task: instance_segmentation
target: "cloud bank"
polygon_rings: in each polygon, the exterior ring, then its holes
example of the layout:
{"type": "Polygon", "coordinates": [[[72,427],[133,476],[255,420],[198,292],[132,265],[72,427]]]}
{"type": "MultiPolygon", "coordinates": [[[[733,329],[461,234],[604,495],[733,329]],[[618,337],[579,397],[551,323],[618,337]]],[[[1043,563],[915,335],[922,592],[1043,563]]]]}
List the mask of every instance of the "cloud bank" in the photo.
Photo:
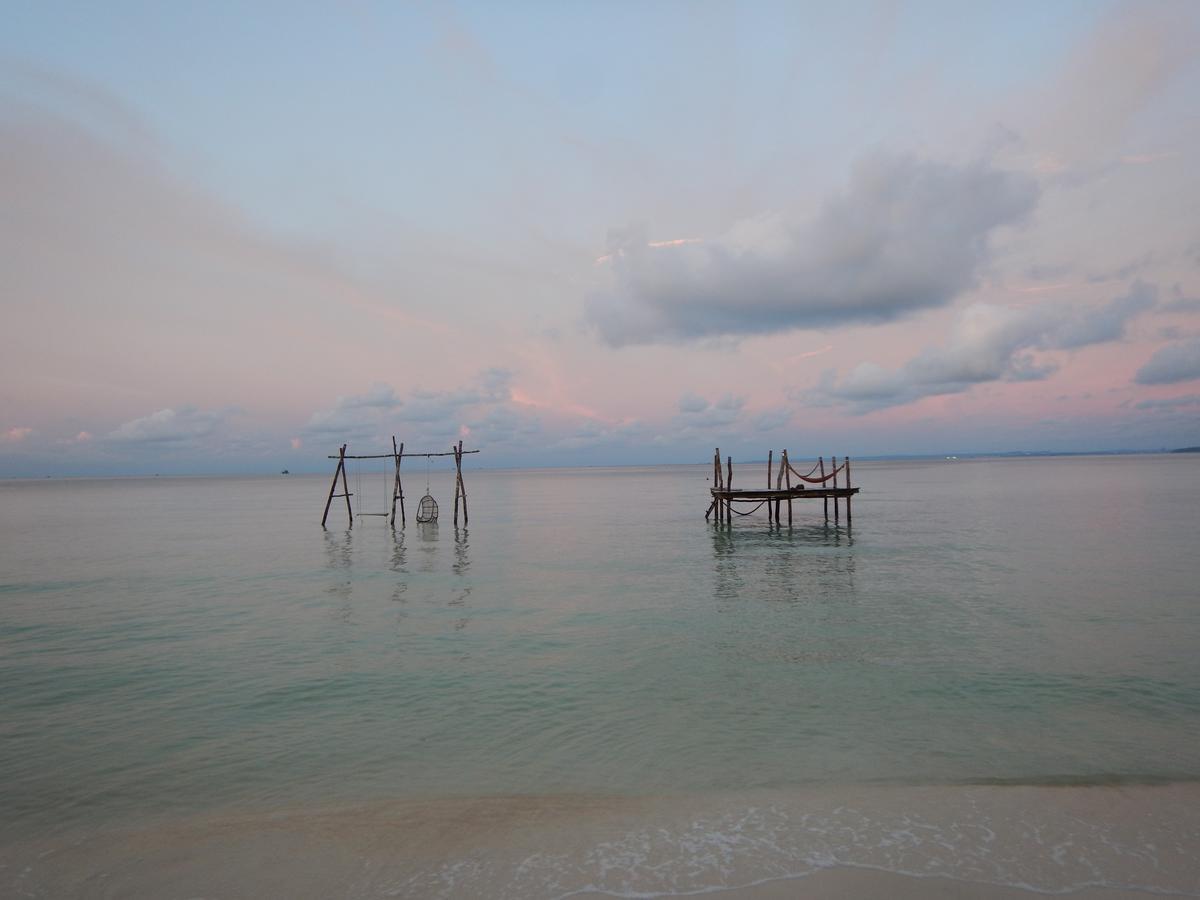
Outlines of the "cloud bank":
{"type": "Polygon", "coordinates": [[[977,384],[999,381],[1015,382],[1045,379],[1057,369],[1055,363],[1039,361],[1035,351],[1072,350],[1122,339],[1132,318],[1156,306],[1158,288],[1139,279],[1123,294],[1097,308],[1015,309],[980,303],[965,308],[956,320],[944,344],[927,348],[895,371],[867,362],[861,363],[840,380],[832,370],[824,374],[816,392],[817,402],[843,402],[859,413],[910,403],[928,396],[962,393],[977,384]]]}
{"type": "Polygon", "coordinates": [[[1137,372],[1134,379],[1136,383],[1146,385],[1171,384],[1200,378],[1200,338],[1188,341],[1182,341],[1162,347],[1137,372]]]}
{"type": "Polygon", "coordinates": [[[637,228],[610,231],[608,257],[600,265],[604,283],[586,298],[586,317],[608,343],[614,346],[769,333],[795,328],[889,322],[918,310],[945,305],[973,284],[988,257],[988,239],[999,227],[1019,223],[1038,203],[1038,187],[1032,178],[980,162],[960,166],[880,153],[859,162],[845,191],[829,200],[812,221],[799,223],[775,212],[739,222],[720,238],[702,242],[650,242],[637,228]]]}

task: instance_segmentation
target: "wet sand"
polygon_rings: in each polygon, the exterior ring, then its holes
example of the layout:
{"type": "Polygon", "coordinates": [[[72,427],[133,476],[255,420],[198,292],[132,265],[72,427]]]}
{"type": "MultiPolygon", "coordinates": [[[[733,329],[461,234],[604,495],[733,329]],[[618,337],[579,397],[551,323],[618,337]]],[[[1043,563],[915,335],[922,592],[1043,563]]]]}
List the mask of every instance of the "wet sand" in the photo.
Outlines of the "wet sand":
{"type": "Polygon", "coordinates": [[[1067,787],[1027,786],[836,788],[643,798],[579,796],[409,799],[336,810],[237,811],[31,840],[8,840],[0,850],[0,895],[37,897],[384,897],[509,898],[707,896],[764,900],[786,897],[1026,897],[1035,892],[1108,899],[1163,894],[1200,896],[1200,784],[1067,787]]]}

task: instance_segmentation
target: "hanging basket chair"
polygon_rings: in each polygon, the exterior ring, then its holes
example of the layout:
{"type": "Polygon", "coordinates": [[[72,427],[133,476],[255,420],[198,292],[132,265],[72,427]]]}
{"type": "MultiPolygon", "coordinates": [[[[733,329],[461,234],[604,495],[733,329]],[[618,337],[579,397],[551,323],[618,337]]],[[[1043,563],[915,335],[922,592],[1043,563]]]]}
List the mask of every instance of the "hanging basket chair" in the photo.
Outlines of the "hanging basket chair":
{"type": "Polygon", "coordinates": [[[420,524],[427,523],[436,523],[438,518],[438,506],[435,499],[428,493],[421,498],[416,516],[416,522],[420,524]]]}

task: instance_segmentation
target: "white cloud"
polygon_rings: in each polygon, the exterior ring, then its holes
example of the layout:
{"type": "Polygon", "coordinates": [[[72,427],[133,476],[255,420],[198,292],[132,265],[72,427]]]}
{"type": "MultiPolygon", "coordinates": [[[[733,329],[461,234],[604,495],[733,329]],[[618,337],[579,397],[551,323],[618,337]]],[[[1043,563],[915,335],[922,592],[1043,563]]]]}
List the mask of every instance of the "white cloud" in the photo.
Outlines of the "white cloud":
{"type": "Polygon", "coordinates": [[[587,298],[587,317],[605,339],[615,345],[677,341],[716,336],[760,334],[805,327],[820,328],[855,322],[885,323],[921,309],[943,306],[972,285],[989,255],[988,239],[998,227],[1021,221],[1038,202],[1038,186],[1028,176],[1000,170],[982,162],[959,166],[881,154],[866,158],[855,167],[848,189],[829,200],[811,222],[797,222],[775,212],[738,222],[721,237],[705,242],[654,246],[637,228],[610,232],[609,261],[599,267],[605,282],[587,298]]]}
{"type": "Polygon", "coordinates": [[[537,417],[512,409],[511,391],[512,371],[500,368],[490,368],[480,372],[464,386],[444,391],[413,388],[402,399],[388,384],[374,384],[365,394],[340,397],[332,408],[314,412],[303,430],[305,436],[320,440],[335,440],[359,444],[370,443],[390,446],[390,436],[394,435],[414,446],[419,442],[423,446],[438,447],[460,435],[465,426],[476,440],[483,440],[491,431],[507,440],[537,432],[537,417]]]}
{"type": "Polygon", "coordinates": [[[123,444],[149,444],[164,445],[188,443],[212,434],[227,418],[230,410],[202,410],[189,406],[178,409],[167,408],[122,424],[103,437],[106,441],[123,444]]]}

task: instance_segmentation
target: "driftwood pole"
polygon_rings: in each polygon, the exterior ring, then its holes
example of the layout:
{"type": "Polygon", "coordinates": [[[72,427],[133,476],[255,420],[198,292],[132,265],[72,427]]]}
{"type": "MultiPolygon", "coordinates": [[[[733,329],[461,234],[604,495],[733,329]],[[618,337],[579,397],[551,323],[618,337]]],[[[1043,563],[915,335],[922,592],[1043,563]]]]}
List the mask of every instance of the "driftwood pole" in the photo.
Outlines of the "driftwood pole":
{"type": "MultiPolygon", "coordinates": [[[[844,457],[845,473],[845,485],[848,490],[851,487],[850,478],[850,461],[848,457],[844,457]]],[[[852,522],[851,499],[852,495],[848,493],[846,497],[847,517],[848,526],[852,522]]]]}
{"type": "Polygon", "coordinates": [[[321,522],[323,528],[325,527],[332,500],[334,498],[339,474],[344,474],[344,461],[346,446],[345,443],[339,450],[339,461],[335,471],[321,522]]]}
{"type": "MultiPolygon", "coordinates": [[[[835,493],[838,486],[838,468],[836,456],[831,457],[833,470],[833,485],[835,493]]],[[[839,520],[839,501],[836,492],[834,497],[834,519],[836,525],[839,520]]]]}
{"type": "Polygon", "coordinates": [[[463,443],[461,439],[455,448],[456,479],[455,525],[457,525],[457,518],[458,498],[461,494],[463,515],[463,524],[465,528],[469,523],[469,517],[467,507],[465,485],[463,480],[461,471],[463,451],[463,443]]]}
{"type": "Polygon", "coordinates": [[[348,489],[345,461],[345,453],[346,445],[342,446],[340,453],[341,458],[340,463],[341,470],[343,491],[346,501],[348,517],[348,527],[353,527],[353,517],[350,499],[351,494],[348,489]]]}
{"type": "MultiPolygon", "coordinates": [[[[773,456],[773,450],[769,450],[767,480],[767,490],[769,491],[771,487],[773,456]]],[[[772,504],[768,501],[766,505],[768,512],[768,518],[769,524],[772,520],[772,504]]]]}
{"type": "Polygon", "coordinates": [[[458,513],[460,488],[458,472],[459,461],[457,445],[452,444],[451,450],[454,457],[456,468],[454,503],[453,523],[457,528],[458,522],[458,513]]]}
{"type": "Polygon", "coordinates": [[[406,524],[404,506],[404,501],[401,478],[401,462],[403,455],[404,444],[400,443],[398,449],[394,435],[392,439],[394,453],[395,473],[394,484],[389,524],[394,527],[396,504],[398,499],[400,503],[403,528],[406,524]]]}
{"type": "MultiPolygon", "coordinates": [[[[716,510],[717,502],[717,498],[713,494],[710,504],[705,513],[705,521],[709,521],[710,515],[716,510]]],[[[713,489],[717,488],[716,467],[714,464],[714,475],[711,484],[713,489]]]]}
{"type": "MultiPolygon", "coordinates": [[[[786,447],[782,452],[781,465],[784,471],[786,489],[790,492],[791,488],[791,482],[790,478],[791,472],[791,468],[786,447]]],[[[788,526],[791,527],[793,522],[793,509],[791,496],[787,500],[788,526]]]]}
{"type": "MultiPolygon", "coordinates": [[[[714,486],[719,490],[723,490],[723,481],[720,463],[719,448],[715,448],[714,453],[714,486]]],[[[714,498],[716,504],[717,524],[724,522],[724,504],[719,495],[714,498]]]]}
{"type": "Polygon", "coordinates": [[[733,499],[732,495],[733,489],[733,456],[726,456],[728,472],[725,477],[725,491],[730,494],[730,498],[725,501],[725,522],[733,522],[733,499]]]}
{"type": "MultiPolygon", "coordinates": [[[[823,458],[823,456],[819,458],[819,468],[822,481],[822,488],[826,488],[825,477],[825,468],[823,458]]],[[[823,499],[824,507],[824,512],[826,523],[828,520],[829,509],[828,506],[828,498],[827,496],[823,499]]]]}
{"type": "MultiPolygon", "coordinates": [[[[775,490],[781,490],[786,466],[786,449],[781,454],[781,459],[775,485],[775,490]]],[[[777,499],[774,502],[774,518],[777,525],[780,521],[781,501],[777,499]]]]}
{"type": "MultiPolygon", "coordinates": [[[[710,504],[705,513],[705,520],[708,521],[712,513],[717,511],[718,502],[717,497],[713,494],[710,504]]],[[[716,458],[716,454],[714,457],[714,470],[711,484],[713,489],[717,488],[718,484],[716,458]]]]}

